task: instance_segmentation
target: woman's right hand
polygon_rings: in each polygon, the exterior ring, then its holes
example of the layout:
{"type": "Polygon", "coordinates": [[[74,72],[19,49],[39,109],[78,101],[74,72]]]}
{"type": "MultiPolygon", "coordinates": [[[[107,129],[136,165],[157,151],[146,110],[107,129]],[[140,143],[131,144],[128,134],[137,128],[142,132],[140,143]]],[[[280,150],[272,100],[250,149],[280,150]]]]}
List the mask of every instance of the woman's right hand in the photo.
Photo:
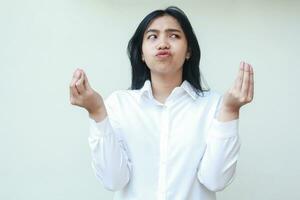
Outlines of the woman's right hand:
{"type": "Polygon", "coordinates": [[[85,108],[89,113],[91,117],[97,116],[98,120],[100,115],[103,116],[100,118],[102,118],[106,115],[106,111],[103,99],[96,91],[92,89],[89,83],[86,75],[82,69],[78,69],[74,71],[72,80],[70,84],[70,103],[73,105],[79,106],[85,108]]]}

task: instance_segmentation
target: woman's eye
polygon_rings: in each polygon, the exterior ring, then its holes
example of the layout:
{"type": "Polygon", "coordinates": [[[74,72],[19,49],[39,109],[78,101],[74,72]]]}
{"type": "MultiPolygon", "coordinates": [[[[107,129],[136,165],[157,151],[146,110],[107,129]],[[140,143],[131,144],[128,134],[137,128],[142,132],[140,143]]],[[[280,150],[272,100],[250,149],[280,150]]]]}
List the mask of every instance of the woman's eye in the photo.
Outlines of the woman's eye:
{"type": "Polygon", "coordinates": [[[179,36],[175,34],[173,34],[172,33],[171,38],[179,38],[179,36]]]}
{"type": "Polygon", "coordinates": [[[156,35],[150,35],[146,38],[149,39],[157,38],[156,37],[156,35]]]}

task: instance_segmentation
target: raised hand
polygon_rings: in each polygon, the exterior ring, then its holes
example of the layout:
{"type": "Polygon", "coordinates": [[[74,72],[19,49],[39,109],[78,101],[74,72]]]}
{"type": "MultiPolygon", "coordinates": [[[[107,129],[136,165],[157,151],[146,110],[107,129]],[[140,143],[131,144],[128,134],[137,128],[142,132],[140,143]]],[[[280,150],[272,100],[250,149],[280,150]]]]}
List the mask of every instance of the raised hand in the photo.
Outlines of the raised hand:
{"type": "Polygon", "coordinates": [[[250,64],[243,62],[241,62],[238,74],[233,86],[223,95],[223,101],[221,107],[221,112],[219,116],[219,120],[224,121],[230,120],[230,119],[238,117],[240,108],[244,105],[251,102],[253,100],[254,90],[254,77],[253,79],[254,74],[252,66],[250,64]]]}
{"type": "Polygon", "coordinates": [[[72,80],[70,84],[70,103],[73,105],[79,106],[84,108],[89,112],[90,116],[93,115],[100,115],[104,116],[106,114],[106,110],[104,104],[103,99],[96,91],[92,89],[90,85],[86,75],[82,69],[78,69],[73,73],[73,77],[72,80]]]}

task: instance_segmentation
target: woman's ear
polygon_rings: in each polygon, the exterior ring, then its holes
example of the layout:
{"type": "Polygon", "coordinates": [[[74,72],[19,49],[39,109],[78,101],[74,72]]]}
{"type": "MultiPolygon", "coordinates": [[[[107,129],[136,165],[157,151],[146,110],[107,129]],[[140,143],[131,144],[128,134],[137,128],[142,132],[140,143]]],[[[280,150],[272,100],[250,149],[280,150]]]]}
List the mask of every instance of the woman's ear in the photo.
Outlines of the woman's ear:
{"type": "Polygon", "coordinates": [[[188,60],[191,56],[191,54],[189,50],[186,55],[186,60],[188,60]]]}
{"type": "Polygon", "coordinates": [[[145,61],[144,56],[142,53],[142,61],[144,62],[145,61]]]}
{"type": "Polygon", "coordinates": [[[191,48],[188,48],[186,55],[186,60],[188,60],[191,56],[191,48]]]}

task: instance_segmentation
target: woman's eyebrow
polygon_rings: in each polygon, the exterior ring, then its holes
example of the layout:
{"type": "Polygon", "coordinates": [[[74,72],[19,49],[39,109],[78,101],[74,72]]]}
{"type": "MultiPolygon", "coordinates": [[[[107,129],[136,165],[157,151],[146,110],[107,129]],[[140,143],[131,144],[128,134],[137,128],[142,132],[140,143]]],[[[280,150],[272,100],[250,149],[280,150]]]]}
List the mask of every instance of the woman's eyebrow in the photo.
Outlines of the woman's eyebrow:
{"type": "MultiPolygon", "coordinates": [[[[169,28],[171,29],[166,29],[165,32],[178,32],[180,33],[183,32],[178,29],[169,28]]],[[[159,33],[160,31],[156,29],[148,29],[146,32],[146,34],[150,32],[159,33]]]]}

